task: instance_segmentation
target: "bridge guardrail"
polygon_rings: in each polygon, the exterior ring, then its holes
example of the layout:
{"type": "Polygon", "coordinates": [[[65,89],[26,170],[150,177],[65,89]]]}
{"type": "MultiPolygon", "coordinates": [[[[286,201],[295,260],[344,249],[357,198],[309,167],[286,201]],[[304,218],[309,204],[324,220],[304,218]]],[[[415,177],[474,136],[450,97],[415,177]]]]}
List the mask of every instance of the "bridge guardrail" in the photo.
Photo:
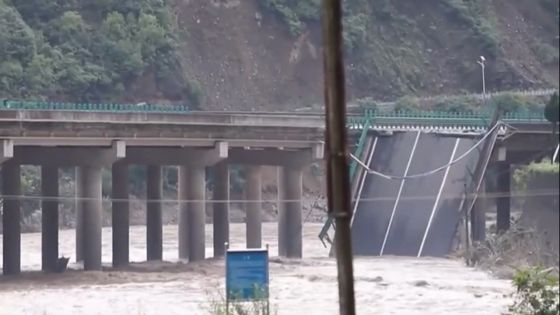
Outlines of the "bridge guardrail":
{"type": "MultiPolygon", "coordinates": [[[[362,156],[368,134],[368,130],[372,122],[373,117],[368,117],[359,125],[362,127],[362,131],[357,143],[355,151],[353,156],[362,156]]],[[[325,240],[332,244],[332,240],[329,238],[328,233],[331,227],[335,228],[334,224],[334,220],[330,217],[328,217],[319,234],[319,238],[326,248],[325,240]]],[[[351,160],[350,165],[349,176],[352,183],[355,176],[358,164],[355,160],[351,160]]]]}
{"type": "MultiPolygon", "coordinates": [[[[387,113],[366,109],[362,115],[348,116],[346,125],[351,129],[363,129],[367,122],[375,118],[375,124],[367,127],[405,125],[409,126],[460,127],[466,128],[473,127],[486,127],[492,115],[491,111],[473,112],[418,111],[403,111],[387,113]]],[[[185,105],[148,104],[144,103],[137,104],[89,103],[32,102],[28,101],[2,100],[0,104],[0,110],[45,111],[75,111],[121,113],[150,113],[183,114],[206,113],[203,111],[192,111],[185,105]]],[[[544,113],[526,112],[510,112],[503,115],[502,121],[514,123],[541,123],[546,122],[544,113]]],[[[208,112],[217,115],[228,115],[233,113],[225,111],[223,112],[208,112]]],[[[246,115],[265,115],[266,113],[262,113],[242,112],[246,115]]],[[[288,115],[291,113],[277,113],[273,112],[266,115],[273,115],[278,114],[288,115]]],[[[301,113],[293,112],[293,116],[301,116],[301,113]]],[[[325,113],[316,113],[317,116],[321,116],[325,113]]],[[[241,112],[233,112],[240,115],[241,112]]],[[[304,116],[312,116],[311,113],[304,116]]]]}
{"type": "MultiPolygon", "coordinates": [[[[385,126],[419,126],[442,127],[475,128],[486,128],[491,120],[492,112],[450,112],[428,111],[411,111],[388,113],[377,113],[372,110],[366,110],[362,116],[352,116],[347,118],[347,124],[349,129],[363,129],[368,121],[375,119],[375,123],[368,127],[385,126]]],[[[502,121],[509,123],[543,123],[547,122],[544,113],[526,112],[508,112],[502,116],[502,121]]]]}
{"type": "Polygon", "coordinates": [[[3,100],[0,104],[0,110],[36,110],[41,111],[45,110],[62,111],[83,111],[106,112],[127,112],[160,113],[181,114],[192,113],[188,106],[182,105],[147,104],[125,104],[103,103],[73,103],[51,102],[39,102],[21,101],[3,100]]]}

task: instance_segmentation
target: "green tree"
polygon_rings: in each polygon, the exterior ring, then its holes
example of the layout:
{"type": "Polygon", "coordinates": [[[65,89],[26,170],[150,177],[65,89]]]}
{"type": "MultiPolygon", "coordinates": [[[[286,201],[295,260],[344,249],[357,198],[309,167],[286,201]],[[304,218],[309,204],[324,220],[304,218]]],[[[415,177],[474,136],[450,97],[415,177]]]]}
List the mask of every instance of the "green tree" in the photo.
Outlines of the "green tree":
{"type": "Polygon", "coordinates": [[[53,60],[43,55],[36,55],[25,69],[23,79],[25,88],[24,92],[24,96],[31,96],[40,95],[49,96],[51,95],[56,91],[52,88],[55,86],[56,80],[53,67],[53,60]]]}
{"type": "Polygon", "coordinates": [[[10,7],[0,4],[0,60],[15,59],[23,62],[27,62],[31,61],[35,52],[35,40],[33,31],[23,20],[17,11],[10,7]]]}
{"type": "Polygon", "coordinates": [[[125,18],[121,13],[117,12],[110,12],[107,16],[103,22],[101,29],[102,35],[108,39],[114,41],[124,40],[130,38],[130,32],[126,24],[125,18]]]}
{"type": "Polygon", "coordinates": [[[145,62],[152,63],[156,60],[158,50],[163,49],[163,50],[171,48],[171,46],[167,38],[166,31],[159,23],[155,16],[148,14],[141,14],[138,20],[136,38],[139,43],[141,43],[141,49],[143,58],[145,62]]]}
{"type": "Polygon", "coordinates": [[[41,0],[11,0],[12,4],[28,23],[34,27],[38,27],[43,24],[57,18],[62,14],[67,11],[76,9],[76,0],[47,0],[49,1],[41,0]]]}
{"type": "Polygon", "coordinates": [[[8,60],[0,62],[0,90],[7,95],[12,95],[10,96],[18,95],[21,86],[23,74],[23,68],[20,63],[16,60],[8,60]]]}
{"type": "Polygon", "coordinates": [[[132,39],[130,28],[125,21],[124,16],[117,12],[111,12],[104,21],[101,28],[101,45],[98,54],[103,57],[107,69],[111,69],[113,79],[121,82],[130,80],[141,74],[145,66],[141,54],[141,43],[132,39]]]}
{"type": "Polygon", "coordinates": [[[85,44],[90,36],[88,36],[90,29],[83,19],[79,12],[73,11],[68,11],[52,22],[52,26],[48,29],[49,37],[51,44],[58,45],[68,48],[73,51],[77,50],[77,48],[85,44]]]}

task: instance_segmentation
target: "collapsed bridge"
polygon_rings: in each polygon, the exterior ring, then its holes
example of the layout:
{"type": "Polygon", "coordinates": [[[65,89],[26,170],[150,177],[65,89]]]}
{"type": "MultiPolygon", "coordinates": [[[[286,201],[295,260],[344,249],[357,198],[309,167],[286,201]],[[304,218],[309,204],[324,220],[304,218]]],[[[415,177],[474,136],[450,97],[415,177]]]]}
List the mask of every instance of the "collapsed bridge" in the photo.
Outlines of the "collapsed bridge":
{"type": "MultiPolygon", "coordinates": [[[[475,201],[484,188],[478,189],[473,177],[477,163],[481,164],[483,177],[487,168],[499,169],[498,183],[500,192],[509,192],[511,165],[528,163],[537,158],[545,156],[554,148],[550,147],[550,132],[545,126],[545,120],[530,114],[507,114],[494,129],[488,130],[489,114],[459,114],[423,113],[416,116],[409,114],[397,120],[399,114],[385,115],[367,115],[360,120],[351,121],[350,128],[359,134],[351,170],[353,199],[352,235],[354,255],[371,256],[392,255],[415,256],[445,256],[451,252],[458,236],[459,226],[470,220],[472,240],[484,240],[485,220],[484,209],[479,209],[475,201]],[[486,142],[489,152],[482,154],[482,145],[486,142]]],[[[498,229],[509,228],[510,210],[508,194],[497,199],[498,229]]],[[[334,231],[332,220],[328,220],[320,235],[322,242],[332,242],[334,231]]]]}

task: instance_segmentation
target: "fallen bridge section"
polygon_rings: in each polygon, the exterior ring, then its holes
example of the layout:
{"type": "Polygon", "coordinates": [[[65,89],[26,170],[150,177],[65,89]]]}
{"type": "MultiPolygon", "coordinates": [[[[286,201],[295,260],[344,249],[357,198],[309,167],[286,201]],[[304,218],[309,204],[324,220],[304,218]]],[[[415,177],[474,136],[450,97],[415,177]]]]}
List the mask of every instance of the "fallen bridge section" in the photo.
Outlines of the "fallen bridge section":
{"type": "Polygon", "coordinates": [[[425,256],[443,256],[449,253],[460,218],[460,208],[480,152],[476,148],[457,162],[439,171],[423,176],[417,176],[451,163],[458,159],[476,144],[478,139],[441,135],[416,131],[395,133],[391,136],[376,136],[365,161],[369,169],[380,173],[393,175],[397,178],[389,179],[369,171],[362,174],[354,203],[354,213],[352,225],[353,241],[353,250],[356,255],[374,256],[382,255],[425,256]]]}

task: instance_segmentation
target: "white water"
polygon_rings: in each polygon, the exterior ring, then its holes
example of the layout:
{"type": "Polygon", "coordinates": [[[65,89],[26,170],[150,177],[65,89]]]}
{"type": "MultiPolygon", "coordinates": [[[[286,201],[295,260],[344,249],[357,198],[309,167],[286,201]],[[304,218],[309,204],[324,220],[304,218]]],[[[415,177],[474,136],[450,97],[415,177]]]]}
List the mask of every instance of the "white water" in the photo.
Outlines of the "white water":
{"type": "MultiPolygon", "coordinates": [[[[205,262],[193,264],[142,264],[130,271],[80,272],[68,272],[62,275],[23,274],[19,279],[7,279],[0,277],[0,315],[37,314],[184,314],[203,315],[208,304],[209,298],[223,292],[223,260],[210,260],[205,262]]],[[[493,279],[486,273],[465,267],[461,261],[428,258],[424,259],[394,257],[360,258],[355,260],[356,296],[359,315],[380,314],[457,314],[498,315],[507,310],[510,300],[511,287],[508,281],[493,279]],[[426,281],[428,286],[418,286],[417,281],[426,281]]],[[[270,268],[272,304],[277,307],[280,315],[304,314],[309,315],[323,315],[338,314],[336,271],[336,261],[327,257],[327,252],[316,237],[321,225],[307,223],[304,227],[304,259],[300,261],[272,259],[270,268]]],[[[22,239],[22,263],[24,270],[40,270],[41,234],[23,234],[22,239]]],[[[131,227],[131,260],[140,261],[145,260],[145,227],[131,227]]],[[[164,231],[164,260],[174,261],[177,256],[177,234],[175,226],[165,226],[164,231]]],[[[74,231],[60,231],[61,254],[74,258],[74,231]]],[[[231,246],[237,248],[244,247],[245,227],[241,224],[231,224],[231,246]]],[[[271,255],[277,255],[275,224],[264,224],[264,241],[270,244],[271,255]]],[[[103,231],[103,261],[109,266],[111,259],[111,230],[106,227],[103,231]]],[[[208,257],[212,255],[211,225],[207,226],[208,257]]]]}

